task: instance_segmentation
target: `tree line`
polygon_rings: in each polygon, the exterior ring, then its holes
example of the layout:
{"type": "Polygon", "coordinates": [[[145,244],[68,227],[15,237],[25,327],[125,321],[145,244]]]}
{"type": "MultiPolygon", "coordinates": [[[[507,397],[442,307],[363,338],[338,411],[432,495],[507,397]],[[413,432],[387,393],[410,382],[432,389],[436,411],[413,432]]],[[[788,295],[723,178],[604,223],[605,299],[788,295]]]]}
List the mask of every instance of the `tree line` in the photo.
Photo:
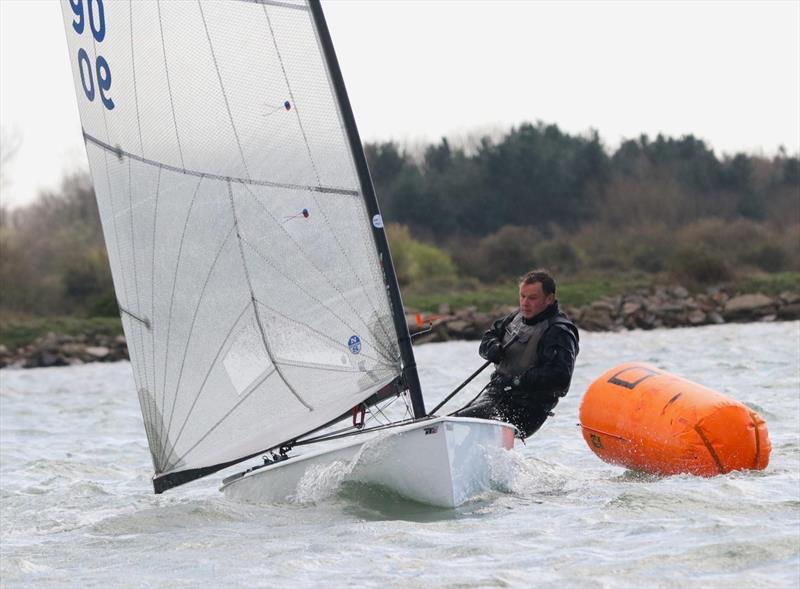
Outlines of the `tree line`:
{"type": "MultiPolygon", "coordinates": [[[[365,151],[388,231],[397,273],[404,288],[429,289],[467,288],[509,280],[532,266],[546,266],[561,274],[639,272],[650,276],[668,274],[699,283],[727,281],[738,272],[800,271],[800,159],[783,151],[771,158],[746,154],[718,157],[705,142],[690,135],[681,138],[640,136],[609,151],[596,132],[571,136],[554,125],[522,124],[496,139],[484,137],[471,146],[458,146],[445,139],[414,152],[394,142],[366,144],[365,151]]],[[[97,208],[90,180],[84,172],[66,176],[60,190],[43,193],[31,205],[9,210],[0,205],[0,313],[107,315],[117,312],[97,208]]]]}
{"type": "Polygon", "coordinates": [[[426,148],[418,158],[393,142],[366,145],[366,152],[374,182],[386,218],[409,226],[415,234],[441,242],[453,236],[483,237],[507,225],[531,226],[543,231],[552,226],[573,230],[587,224],[632,225],[660,220],[673,227],[701,217],[771,221],[781,224],[798,221],[797,192],[800,179],[800,161],[783,153],[772,159],[742,154],[720,158],[702,140],[690,135],[677,139],[658,135],[653,141],[645,135],[622,143],[612,154],[607,150],[596,132],[576,136],[562,132],[556,125],[522,124],[496,142],[484,137],[470,154],[445,139],[426,148]]]}
{"type": "Polygon", "coordinates": [[[607,149],[596,132],[570,136],[555,125],[523,124],[496,141],[485,137],[469,149],[454,146],[446,138],[414,154],[393,142],[366,145],[366,153],[385,218],[406,227],[412,238],[436,245],[451,257],[457,274],[489,282],[509,279],[528,266],[542,265],[567,273],[580,271],[670,273],[685,281],[704,282],[723,281],[744,270],[771,272],[800,270],[800,159],[782,150],[772,159],[743,153],[719,158],[704,141],[691,135],[679,138],[642,136],[624,142],[614,151],[607,149]]]}

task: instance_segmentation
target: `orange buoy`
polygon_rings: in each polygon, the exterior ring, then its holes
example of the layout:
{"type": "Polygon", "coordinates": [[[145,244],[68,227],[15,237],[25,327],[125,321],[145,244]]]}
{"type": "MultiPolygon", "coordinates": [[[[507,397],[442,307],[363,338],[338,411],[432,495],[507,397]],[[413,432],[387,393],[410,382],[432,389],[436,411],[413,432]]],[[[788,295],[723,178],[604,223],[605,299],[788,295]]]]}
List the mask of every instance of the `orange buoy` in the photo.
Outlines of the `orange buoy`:
{"type": "Polygon", "coordinates": [[[580,409],[580,423],[584,439],[595,454],[605,461],[648,473],[663,475],[686,473],[709,476],[745,469],[761,470],[767,466],[771,449],[766,423],[756,412],[737,401],[710,389],[643,363],[626,363],[611,369],[592,383],[583,398],[580,409]]]}

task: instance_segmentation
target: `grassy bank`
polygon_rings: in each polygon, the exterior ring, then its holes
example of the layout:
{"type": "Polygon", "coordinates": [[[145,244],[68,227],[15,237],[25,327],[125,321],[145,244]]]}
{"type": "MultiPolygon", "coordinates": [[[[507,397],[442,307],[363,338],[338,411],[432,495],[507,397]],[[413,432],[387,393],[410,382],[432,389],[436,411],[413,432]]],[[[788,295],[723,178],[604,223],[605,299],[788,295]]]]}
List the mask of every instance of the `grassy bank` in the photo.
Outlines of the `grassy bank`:
{"type": "MultiPolygon", "coordinates": [[[[448,304],[451,310],[474,306],[480,311],[488,311],[500,305],[515,305],[518,297],[518,286],[514,281],[503,285],[489,286],[481,286],[474,290],[468,290],[441,292],[429,292],[411,287],[403,291],[404,305],[418,311],[437,312],[441,304],[448,304]]],[[[582,306],[605,297],[632,291],[649,286],[648,280],[631,278],[619,279],[610,278],[561,280],[558,286],[558,299],[564,305],[582,306]]]]}
{"type": "Polygon", "coordinates": [[[760,292],[767,295],[778,295],[783,292],[792,292],[796,293],[800,292],[800,272],[782,272],[778,273],[742,278],[732,285],[734,292],[751,293],[760,292]]]}
{"type": "MultiPolygon", "coordinates": [[[[403,300],[408,309],[436,313],[442,304],[448,304],[451,311],[474,306],[480,311],[489,311],[500,305],[515,305],[518,294],[518,287],[513,281],[506,284],[489,286],[470,283],[461,287],[424,288],[412,286],[403,289],[403,300]]],[[[11,350],[29,343],[49,332],[71,335],[118,335],[123,333],[120,319],[113,317],[80,318],[76,317],[60,317],[0,316],[0,343],[11,350]]],[[[673,285],[667,278],[656,280],[649,276],[629,276],[611,277],[584,276],[580,277],[566,277],[558,282],[558,299],[564,305],[583,306],[606,297],[628,293],[648,288],[654,284],[673,285]]],[[[785,291],[800,293],[800,272],[784,272],[773,274],[751,275],[725,285],[729,292],[741,294],[759,292],[769,295],[777,295],[785,291]]],[[[705,292],[705,287],[686,285],[691,292],[705,292]]]]}
{"type": "MultiPolygon", "coordinates": [[[[489,286],[453,291],[436,291],[412,286],[403,290],[403,301],[407,307],[418,311],[437,312],[441,304],[448,304],[451,310],[473,306],[480,311],[488,311],[499,305],[515,305],[518,294],[518,286],[514,281],[503,285],[489,286]]],[[[583,306],[606,297],[629,293],[656,285],[670,286],[675,284],[674,280],[670,280],[666,277],[655,279],[651,276],[625,276],[613,277],[580,276],[564,278],[558,282],[558,298],[562,305],[583,306]]],[[[800,292],[800,272],[783,272],[772,274],[755,275],[733,281],[723,285],[732,293],[753,293],[760,292],[767,295],[777,295],[783,292],[800,292]]],[[[706,287],[686,285],[691,292],[704,292],[706,287]]]]}
{"type": "Polygon", "coordinates": [[[50,332],[75,336],[96,334],[113,336],[121,335],[123,331],[120,319],[116,317],[96,317],[90,318],[68,317],[34,317],[17,316],[13,317],[0,317],[0,344],[6,346],[10,351],[28,344],[50,332]]]}

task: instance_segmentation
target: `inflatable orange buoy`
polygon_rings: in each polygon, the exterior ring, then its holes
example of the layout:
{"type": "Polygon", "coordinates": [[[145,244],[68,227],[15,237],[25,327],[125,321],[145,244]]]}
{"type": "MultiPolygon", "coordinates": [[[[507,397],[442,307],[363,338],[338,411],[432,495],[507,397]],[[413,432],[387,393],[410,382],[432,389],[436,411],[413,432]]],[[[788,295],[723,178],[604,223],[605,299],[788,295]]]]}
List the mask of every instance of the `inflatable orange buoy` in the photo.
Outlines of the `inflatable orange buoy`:
{"type": "Polygon", "coordinates": [[[667,475],[682,473],[710,476],[742,469],[763,469],[767,466],[771,449],[766,424],[758,414],[741,403],[710,389],[643,363],[626,363],[611,369],[591,384],[584,397],[580,409],[580,423],[584,439],[595,454],[605,461],[652,474],[667,475]]]}

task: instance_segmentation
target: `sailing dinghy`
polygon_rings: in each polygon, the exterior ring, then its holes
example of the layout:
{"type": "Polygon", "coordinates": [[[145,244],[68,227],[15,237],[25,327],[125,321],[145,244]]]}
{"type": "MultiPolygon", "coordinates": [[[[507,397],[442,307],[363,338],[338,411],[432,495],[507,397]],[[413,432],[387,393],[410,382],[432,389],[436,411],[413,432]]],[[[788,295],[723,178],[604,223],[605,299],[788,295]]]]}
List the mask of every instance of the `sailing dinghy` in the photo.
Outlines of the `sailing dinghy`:
{"type": "Polygon", "coordinates": [[[62,9],[81,121],[116,292],[154,470],[153,483],[156,494],[264,454],[264,465],[227,478],[222,488],[229,496],[257,500],[291,499],[297,486],[314,468],[339,462],[362,466],[359,480],[383,485],[415,500],[455,507],[488,487],[492,451],[513,447],[514,428],[502,422],[426,415],[410,338],[380,212],[350,105],[320,4],[317,0],[233,0],[226,2],[143,2],[100,0],[63,0],[62,9]],[[399,399],[407,404],[409,416],[371,427],[385,405],[399,399]],[[338,421],[353,420],[347,431],[330,430],[338,421]]]}

